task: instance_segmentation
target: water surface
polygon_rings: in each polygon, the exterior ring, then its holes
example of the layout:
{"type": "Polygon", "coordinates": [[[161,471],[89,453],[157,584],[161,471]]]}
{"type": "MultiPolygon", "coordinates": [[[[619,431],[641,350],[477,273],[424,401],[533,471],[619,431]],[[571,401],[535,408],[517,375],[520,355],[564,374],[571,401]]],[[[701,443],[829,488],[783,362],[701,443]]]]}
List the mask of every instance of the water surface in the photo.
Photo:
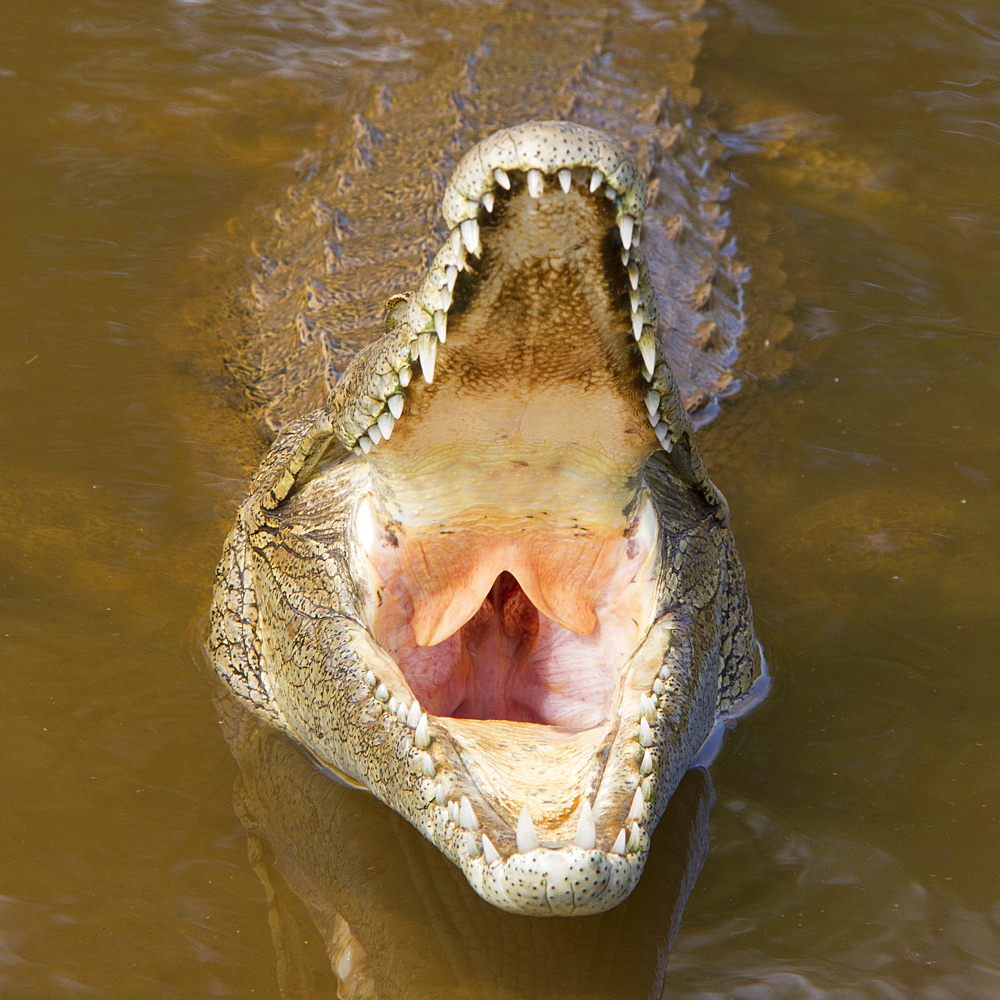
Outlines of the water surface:
{"type": "MultiPolygon", "coordinates": [[[[783,256],[795,327],[702,437],[715,479],[726,492],[776,685],[769,701],[731,736],[713,771],[716,801],[702,870],[663,970],[671,916],[644,897],[588,945],[604,994],[641,995],[626,971],[639,964],[663,997],[979,998],[1000,995],[1000,686],[997,683],[1000,425],[1000,19],[987,0],[967,3],[732,2],[711,7],[697,81],[735,148],[763,150],[734,162],[736,223],[770,229],[770,245],[783,256]]],[[[224,388],[184,371],[185,332],[176,281],[224,250],[226,219],[276,202],[303,150],[345,126],[374,81],[427,57],[441,43],[442,5],[206,1],[5,3],[0,22],[3,546],[0,550],[0,996],[22,998],[280,996],[295,939],[300,966],[315,969],[311,987],[333,990],[316,941],[303,943],[318,907],[304,905],[277,931],[275,893],[289,914],[295,905],[287,885],[270,884],[271,906],[250,857],[240,815],[269,823],[246,776],[233,805],[234,765],[197,658],[225,510],[239,495],[244,451],[219,447],[224,388]]],[[[332,790],[331,814],[353,822],[357,864],[369,863],[385,952],[368,956],[369,966],[435,953],[451,962],[449,984],[477,983],[478,995],[587,996],[585,986],[502,986],[502,969],[475,963],[443,916],[427,925],[392,897],[392,857],[420,885],[419,848],[393,818],[332,790]]],[[[457,26],[482,14],[482,5],[451,4],[457,26]]],[[[251,856],[266,882],[269,862],[252,839],[251,856]]],[[[630,6],[635,16],[654,23],[657,4],[630,6]]]]}

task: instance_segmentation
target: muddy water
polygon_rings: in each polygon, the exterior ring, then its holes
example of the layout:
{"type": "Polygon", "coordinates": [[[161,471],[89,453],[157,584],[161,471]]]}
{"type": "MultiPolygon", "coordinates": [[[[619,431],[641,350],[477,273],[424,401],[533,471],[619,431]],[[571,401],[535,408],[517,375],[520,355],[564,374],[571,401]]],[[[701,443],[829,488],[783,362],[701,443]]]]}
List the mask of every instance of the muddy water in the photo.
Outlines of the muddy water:
{"type": "MultiPolygon", "coordinates": [[[[244,452],[220,445],[224,387],[184,367],[188,332],[177,316],[176,276],[223,252],[222,223],[245,205],[275,201],[300,150],[347,122],[373,80],[421,58],[445,24],[438,5],[315,3],[54,2],[42,7],[9,0],[0,14],[0,226],[3,518],[0,558],[0,802],[0,996],[9,998],[336,995],[327,948],[341,961],[344,994],[373,981],[384,996],[567,996],[972,998],[1000,996],[1000,687],[997,683],[1000,246],[1000,22],[993,4],[734,2],[712,7],[698,84],[741,148],[764,146],[764,154],[738,160],[737,220],[770,230],[795,297],[795,332],[744,379],[745,389],[704,436],[706,455],[729,500],[776,686],[770,700],[732,735],[713,771],[717,802],[705,826],[710,793],[701,778],[688,783],[639,892],[612,920],[560,932],[487,914],[404,826],[354,793],[322,785],[283,748],[222,713],[244,774],[233,807],[234,765],[196,657],[220,535],[219,515],[238,493],[244,452]],[[368,953],[344,952],[338,913],[347,914],[368,953]],[[701,865],[663,971],[675,917],[701,865]]],[[[483,8],[454,4],[458,21],[483,8]]],[[[634,12],[655,21],[655,3],[634,12]]]]}

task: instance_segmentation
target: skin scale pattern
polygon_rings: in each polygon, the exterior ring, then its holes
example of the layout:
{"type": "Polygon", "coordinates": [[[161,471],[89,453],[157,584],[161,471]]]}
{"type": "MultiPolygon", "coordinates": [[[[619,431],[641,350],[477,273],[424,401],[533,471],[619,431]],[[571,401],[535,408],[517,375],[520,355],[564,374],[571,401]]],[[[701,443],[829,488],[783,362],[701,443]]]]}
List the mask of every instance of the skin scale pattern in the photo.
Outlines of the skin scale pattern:
{"type": "Polygon", "coordinates": [[[277,238],[260,252],[258,277],[237,307],[247,337],[232,369],[246,380],[266,425],[283,429],[260,467],[226,546],[217,579],[210,644],[216,668],[233,692],[327,767],[373,790],[461,868],[479,895],[506,910],[539,915],[594,913],[616,905],[634,888],[643,869],[652,831],[681,777],[718,720],[744,707],[761,668],[741,569],[728,528],[728,510],[701,466],[687,411],[705,420],[729,382],[728,370],[741,329],[742,275],[723,224],[724,174],[713,164],[719,145],[689,107],[694,96],[677,67],[694,55],[699,29],[688,9],[678,8],[679,59],[663,58],[658,79],[667,81],[650,103],[603,57],[600,39],[583,61],[568,58],[558,19],[532,22],[534,47],[504,44],[503,31],[518,39],[527,13],[516,7],[463,69],[450,100],[452,139],[442,143],[440,121],[401,128],[419,94],[378,92],[371,121],[356,118],[353,144],[340,164],[309,166],[287,209],[276,212],[277,238]],[[513,171],[593,164],[595,156],[617,188],[616,211],[635,217],[642,229],[640,293],[655,332],[656,356],[645,378],[656,388],[673,451],[654,450],[643,473],[659,527],[656,623],[651,630],[656,689],[622,699],[616,734],[602,750],[602,777],[593,802],[597,844],[519,851],[512,818],[493,811],[470,774],[468,754],[434,718],[413,716],[390,689],[391,663],[368,629],[353,510],[367,483],[369,465],[361,439],[395,397],[420,384],[426,364],[417,344],[434,329],[434,314],[423,308],[443,273],[441,255],[478,196],[496,166],[513,171]],[[432,149],[453,150],[459,134],[481,137],[497,125],[547,111],[551,119],[554,87],[563,116],[590,124],[634,122],[627,149],[589,129],[536,122],[507,134],[527,154],[504,161],[510,141],[491,139],[460,163],[451,188],[418,188],[418,206],[367,212],[389,190],[411,190],[421,169],[440,177],[442,162],[418,162],[432,149]],[[504,55],[516,50],[522,101],[498,85],[513,72],[504,55]],[[417,281],[415,294],[391,303],[382,337],[375,337],[384,300],[417,281]],[[475,804],[475,825],[456,816],[463,798],[475,804]],[[368,343],[339,379],[343,352],[368,343]],[[443,193],[445,225],[432,222],[431,207],[443,193]]]}

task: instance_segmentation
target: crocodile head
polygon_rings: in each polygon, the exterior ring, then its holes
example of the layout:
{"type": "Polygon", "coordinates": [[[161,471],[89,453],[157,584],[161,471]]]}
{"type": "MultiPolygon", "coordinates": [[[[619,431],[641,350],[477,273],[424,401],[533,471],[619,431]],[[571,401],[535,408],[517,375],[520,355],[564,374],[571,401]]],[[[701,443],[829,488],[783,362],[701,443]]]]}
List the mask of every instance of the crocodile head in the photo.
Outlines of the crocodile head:
{"type": "Polygon", "coordinates": [[[406,817],[459,866],[482,897],[507,910],[546,915],[605,911],[630,893],[643,869],[652,831],[676,785],[718,722],[747,704],[761,666],[724,500],[707,477],[659,339],[657,300],[639,244],[645,189],[630,154],[603,133],[563,122],[536,122],[495,133],[465,154],[445,191],[442,210],[449,233],[417,289],[390,302],[385,334],[356,357],[338,384],[329,409],[288,429],[263,465],[220,568],[212,643],[219,673],[325,766],[367,788],[406,817]]]}

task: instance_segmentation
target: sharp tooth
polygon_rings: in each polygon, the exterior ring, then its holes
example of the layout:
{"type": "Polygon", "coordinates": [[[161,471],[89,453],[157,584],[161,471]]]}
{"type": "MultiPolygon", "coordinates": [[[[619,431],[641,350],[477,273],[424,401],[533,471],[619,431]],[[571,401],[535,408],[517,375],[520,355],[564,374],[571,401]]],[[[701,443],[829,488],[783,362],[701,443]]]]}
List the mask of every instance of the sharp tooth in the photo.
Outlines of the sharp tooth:
{"type": "Polygon", "coordinates": [[[462,248],[462,235],[459,229],[453,229],[449,235],[449,244],[451,249],[455,255],[459,254],[462,248]]]}
{"type": "Polygon", "coordinates": [[[647,748],[652,746],[655,741],[654,735],[650,726],[645,717],[641,717],[639,723],[639,739],[640,745],[647,748]]]}
{"type": "Polygon", "coordinates": [[[415,729],[421,718],[422,712],[419,700],[414,700],[413,704],[410,707],[406,720],[407,724],[411,728],[415,729]]]}
{"type": "Polygon", "coordinates": [[[654,795],[655,787],[654,778],[652,774],[649,774],[641,780],[640,788],[646,801],[651,801],[654,795]]]}
{"type": "Polygon", "coordinates": [[[516,836],[518,852],[523,854],[534,850],[539,847],[538,835],[527,805],[525,805],[520,814],[516,828],[516,836]]]}
{"type": "Polygon", "coordinates": [[[613,201],[617,198],[617,193],[614,188],[609,185],[604,189],[605,196],[609,201],[613,201]]]}
{"type": "Polygon", "coordinates": [[[643,310],[641,306],[634,310],[631,315],[631,321],[634,338],[638,341],[641,337],[643,325],[643,310]]]}
{"type": "Polygon", "coordinates": [[[400,386],[404,388],[409,385],[412,379],[412,369],[409,365],[405,365],[397,372],[399,380],[400,386]]]}
{"type": "Polygon", "coordinates": [[[448,288],[446,279],[446,283],[440,288],[439,309],[447,313],[451,306],[453,298],[452,296],[451,289],[448,288]]]}
{"type": "Polygon", "coordinates": [[[408,711],[408,705],[404,700],[397,705],[396,713],[399,723],[405,723],[408,711]]]}
{"type": "Polygon", "coordinates": [[[361,458],[364,454],[361,448],[356,445],[351,449],[352,453],[361,458]]]}
{"type": "Polygon", "coordinates": [[[557,175],[561,187],[564,193],[568,193],[570,189],[572,178],[572,174],[570,170],[565,168],[559,170],[557,175]]]}
{"type": "Polygon", "coordinates": [[[431,744],[431,740],[426,712],[422,713],[414,732],[414,741],[415,745],[422,749],[427,749],[431,744]]]}
{"type": "Polygon", "coordinates": [[[485,861],[488,864],[492,864],[500,859],[500,855],[486,834],[484,832],[481,837],[485,861]]]}
{"type": "Polygon", "coordinates": [[[434,324],[437,335],[441,343],[445,343],[447,336],[447,313],[443,310],[436,310],[434,316],[434,324]]]}
{"type": "Polygon", "coordinates": [[[462,242],[469,253],[478,254],[480,248],[479,227],[476,219],[467,219],[460,224],[460,232],[462,242]]]}
{"type": "Polygon", "coordinates": [[[629,294],[630,298],[630,307],[633,312],[637,310],[640,304],[640,297],[638,291],[634,289],[631,289],[629,294]]]}
{"type": "Polygon", "coordinates": [[[434,796],[436,804],[442,807],[445,807],[447,803],[446,793],[444,787],[439,784],[435,786],[435,794],[434,796]]]}
{"type": "Polygon", "coordinates": [[[497,183],[506,190],[510,190],[511,185],[509,177],[505,170],[498,167],[493,169],[493,175],[497,183]]]}
{"type": "Polygon", "coordinates": [[[543,192],[543,177],[540,170],[536,169],[529,169],[526,176],[528,193],[533,198],[539,198],[543,192]]]}
{"type": "Polygon", "coordinates": [[[459,817],[460,825],[465,829],[471,831],[478,830],[479,824],[468,798],[469,797],[463,795],[460,800],[459,813],[459,817]]]}
{"type": "Polygon", "coordinates": [[[447,812],[450,821],[456,824],[459,824],[459,808],[458,803],[453,800],[449,800],[447,803],[447,812]]]}
{"type": "Polygon", "coordinates": [[[367,434],[371,440],[373,445],[377,445],[381,443],[382,437],[381,433],[377,425],[372,425],[368,430],[367,434]]]}
{"type": "Polygon", "coordinates": [[[371,670],[367,670],[364,676],[366,685],[370,688],[374,688],[376,685],[376,678],[374,674],[371,670]]]}
{"type": "Polygon", "coordinates": [[[589,800],[584,800],[579,819],[577,832],[574,842],[576,846],[584,850],[592,850],[596,848],[596,827],[591,806],[589,800]]]}
{"type": "Polygon", "coordinates": [[[620,855],[624,855],[626,848],[626,832],[624,828],[621,828],[611,849],[611,852],[620,855]]]}
{"type": "Polygon", "coordinates": [[[652,774],[653,768],[653,759],[650,749],[645,749],[642,760],[640,763],[640,773],[644,776],[652,774]]]}
{"type": "Polygon", "coordinates": [[[594,169],[590,181],[589,189],[592,194],[597,191],[603,183],[604,179],[603,173],[599,169],[594,169]]]}
{"type": "Polygon", "coordinates": [[[424,775],[425,776],[432,779],[436,777],[436,767],[431,756],[425,752],[421,754],[421,770],[424,775]]]}
{"type": "Polygon", "coordinates": [[[479,839],[471,832],[466,832],[464,835],[465,844],[467,852],[472,858],[478,858],[482,852],[482,850],[479,839]]]}
{"type": "Polygon", "coordinates": [[[670,434],[668,425],[662,422],[656,425],[655,431],[656,435],[664,449],[668,452],[672,451],[673,443],[670,434]]]}
{"type": "MultiPolygon", "coordinates": [[[[661,395],[657,391],[650,390],[645,393],[644,398],[645,404],[651,419],[658,416],[659,407],[661,399],[661,395]]],[[[390,398],[390,410],[392,400],[390,398]]]]}
{"type": "Polygon", "coordinates": [[[398,709],[399,703],[395,696],[391,696],[388,703],[389,711],[396,715],[398,709]]]}
{"type": "Polygon", "coordinates": [[[628,250],[631,246],[635,221],[633,217],[628,215],[623,215],[618,222],[623,247],[628,250]]]}
{"type": "Polygon", "coordinates": [[[492,192],[488,192],[482,196],[482,205],[489,214],[493,211],[495,200],[494,196],[492,192]]]}
{"type": "Polygon", "coordinates": [[[374,693],[375,698],[381,702],[387,702],[389,698],[388,689],[384,683],[380,683],[374,693]]]}
{"type": "Polygon", "coordinates": [[[658,677],[654,680],[653,689],[657,696],[661,696],[666,692],[666,687],[661,679],[658,677]]]}
{"type": "Polygon", "coordinates": [[[419,334],[418,339],[418,355],[424,380],[428,383],[433,383],[434,371],[438,342],[435,336],[431,334],[419,334]]]}
{"type": "Polygon", "coordinates": [[[645,368],[652,373],[655,363],[655,346],[651,330],[646,329],[639,340],[638,344],[645,368]]]}
{"type": "Polygon", "coordinates": [[[455,265],[449,264],[446,268],[446,284],[449,291],[453,293],[459,271],[455,265]]]}
{"type": "Polygon", "coordinates": [[[391,436],[394,427],[395,419],[390,412],[385,411],[378,417],[378,427],[383,439],[388,440],[391,436]]]}
{"type": "Polygon", "coordinates": [[[631,262],[626,265],[627,267],[628,275],[631,286],[633,290],[638,290],[639,275],[638,266],[633,262],[631,262]]]}
{"type": "Polygon", "coordinates": [[[402,413],[404,405],[404,395],[396,393],[388,398],[387,405],[391,415],[398,420],[402,413]]]}
{"type": "Polygon", "coordinates": [[[627,267],[630,261],[630,253],[629,249],[622,246],[620,249],[620,253],[622,264],[627,267]]]}
{"type": "Polygon", "coordinates": [[[643,694],[640,697],[640,710],[643,717],[650,722],[655,718],[656,710],[655,702],[649,695],[643,694]]]}
{"type": "Polygon", "coordinates": [[[363,436],[358,439],[357,444],[365,455],[369,454],[372,448],[372,442],[367,436],[363,436]]]}
{"type": "Polygon", "coordinates": [[[641,818],[644,810],[645,802],[641,789],[637,787],[628,813],[626,819],[627,823],[633,822],[641,818]]]}
{"type": "Polygon", "coordinates": [[[630,853],[638,851],[641,845],[641,830],[637,823],[633,822],[631,828],[626,849],[630,853]]]}
{"type": "Polygon", "coordinates": [[[646,551],[651,551],[657,543],[658,529],[656,514],[651,499],[647,496],[639,516],[637,526],[633,537],[642,543],[646,551]]]}

